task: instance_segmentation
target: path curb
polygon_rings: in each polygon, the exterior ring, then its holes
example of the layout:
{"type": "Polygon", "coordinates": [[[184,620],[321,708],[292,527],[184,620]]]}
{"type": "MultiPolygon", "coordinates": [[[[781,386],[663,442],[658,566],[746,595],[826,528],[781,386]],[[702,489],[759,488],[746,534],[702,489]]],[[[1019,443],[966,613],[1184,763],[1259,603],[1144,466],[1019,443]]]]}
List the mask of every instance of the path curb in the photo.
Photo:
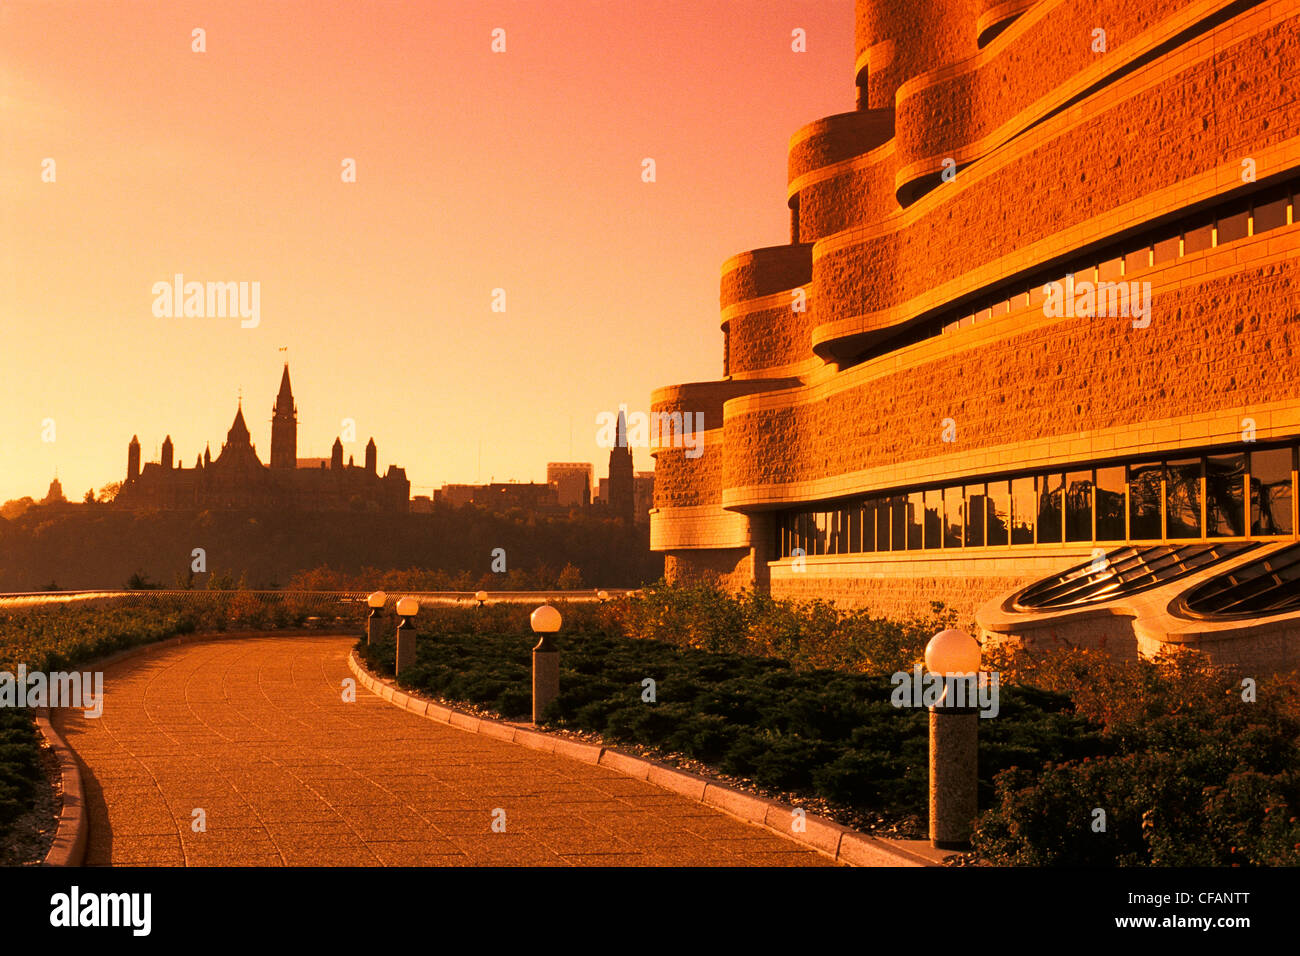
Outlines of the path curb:
{"type": "Polygon", "coordinates": [[[874,837],[811,814],[804,815],[804,832],[792,831],[797,809],[777,801],[736,790],[699,775],[593,744],[566,739],[520,724],[467,714],[411,695],[365,669],[355,649],[349,655],[348,666],[363,687],[395,705],[450,726],[603,767],[658,786],[764,828],[781,837],[818,852],[842,864],[857,866],[938,866],[945,854],[929,855],[892,840],[874,837]]]}

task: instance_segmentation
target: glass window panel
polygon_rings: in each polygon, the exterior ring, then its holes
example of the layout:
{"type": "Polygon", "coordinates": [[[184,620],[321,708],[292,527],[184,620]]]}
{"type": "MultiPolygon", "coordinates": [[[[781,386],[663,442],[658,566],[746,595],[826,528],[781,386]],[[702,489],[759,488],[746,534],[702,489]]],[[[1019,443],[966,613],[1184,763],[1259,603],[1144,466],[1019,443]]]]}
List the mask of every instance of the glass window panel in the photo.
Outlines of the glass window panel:
{"type": "Polygon", "coordinates": [[[1096,515],[1096,540],[1101,541],[1118,541],[1126,539],[1125,520],[1125,470],[1123,465],[1096,469],[1095,501],[1096,515]]]}
{"type": "Polygon", "coordinates": [[[1207,456],[1205,489],[1206,495],[1206,532],[1208,537],[1236,537],[1246,535],[1244,495],[1246,460],[1245,454],[1207,456]]]}
{"type": "Polygon", "coordinates": [[[985,486],[981,483],[965,486],[966,505],[965,524],[965,547],[982,547],[985,543],[985,486]]]}
{"type": "Polygon", "coordinates": [[[1131,540],[1147,540],[1158,539],[1163,536],[1162,521],[1163,510],[1162,495],[1163,465],[1157,462],[1135,464],[1128,466],[1129,536],[1131,540]]]}
{"type": "Polygon", "coordinates": [[[1037,497],[1035,481],[1032,476],[1016,477],[1011,481],[1012,501],[1012,514],[1011,541],[1013,545],[1034,543],[1037,511],[1037,497]]]}
{"type": "Polygon", "coordinates": [[[957,487],[943,489],[944,513],[944,521],[943,548],[961,548],[963,539],[963,528],[962,511],[964,504],[962,489],[957,487]]]}
{"type": "Polygon", "coordinates": [[[1093,478],[1091,470],[1067,473],[1065,477],[1065,494],[1066,540],[1072,542],[1093,540],[1093,478]]]}
{"type": "Polygon", "coordinates": [[[1213,237],[1212,223],[1208,222],[1193,228],[1187,228],[1184,233],[1184,254],[1187,255],[1211,248],[1213,237]]]}
{"type": "Polygon", "coordinates": [[[879,498],[876,504],[877,515],[876,519],[877,539],[877,550],[884,552],[890,551],[890,498],[879,498]]]}
{"type": "Polygon", "coordinates": [[[890,547],[892,551],[899,551],[906,550],[906,497],[895,495],[888,499],[890,511],[890,547]]]}
{"type": "Polygon", "coordinates": [[[1037,522],[1039,543],[1061,542],[1063,529],[1062,510],[1062,501],[1064,490],[1064,474],[1057,473],[1037,477],[1038,505],[1038,515],[1037,522]]]}
{"type": "Polygon", "coordinates": [[[907,531],[907,546],[909,550],[920,550],[923,545],[923,526],[922,522],[924,513],[923,496],[921,492],[917,491],[910,494],[906,499],[907,531]]]}
{"type": "Polygon", "coordinates": [[[924,546],[928,549],[941,547],[942,541],[943,519],[942,489],[931,489],[924,492],[924,546]]]}
{"type": "Polygon", "coordinates": [[[1179,255],[1181,235],[1175,235],[1155,243],[1153,247],[1153,262],[1158,264],[1176,259],[1179,255]]]}
{"type": "MultiPolygon", "coordinates": [[[[1112,281],[1117,280],[1122,277],[1123,271],[1123,257],[1118,257],[1101,262],[1098,267],[1098,281],[1112,281]]],[[[1076,275],[1076,282],[1092,277],[1086,276],[1076,275]]]]}
{"type": "Polygon", "coordinates": [[[1257,234],[1287,225],[1287,210],[1290,198],[1283,192],[1256,202],[1253,213],[1254,217],[1254,233],[1257,234]]]}
{"type": "Polygon", "coordinates": [[[846,506],[844,510],[845,522],[845,553],[859,553],[861,549],[861,507],[855,503],[846,506]]]}
{"type": "Polygon", "coordinates": [[[876,548],[875,525],[875,505],[873,499],[866,499],[861,502],[862,524],[862,535],[861,548],[863,552],[874,552],[876,548]]]}
{"type": "Polygon", "coordinates": [[[1290,448],[1277,448],[1250,452],[1251,522],[1251,534],[1256,535],[1292,534],[1292,452],[1290,448]]]}
{"type": "Polygon", "coordinates": [[[988,483],[986,491],[987,501],[986,533],[988,546],[1008,546],[1011,520],[1010,510],[1011,494],[1009,481],[1002,480],[988,483]]]}
{"type": "Polygon", "coordinates": [[[1166,536],[1171,539],[1180,538],[1198,538],[1202,536],[1201,513],[1201,484],[1202,470],[1200,458],[1172,460],[1166,463],[1166,536]]]}
{"type": "Polygon", "coordinates": [[[1134,250],[1124,256],[1124,272],[1125,276],[1150,268],[1151,247],[1147,245],[1134,250]]]}
{"type": "Polygon", "coordinates": [[[1221,215],[1218,219],[1218,228],[1217,243],[1220,245],[1246,238],[1248,230],[1248,208],[1242,208],[1225,215],[1221,215]]]}

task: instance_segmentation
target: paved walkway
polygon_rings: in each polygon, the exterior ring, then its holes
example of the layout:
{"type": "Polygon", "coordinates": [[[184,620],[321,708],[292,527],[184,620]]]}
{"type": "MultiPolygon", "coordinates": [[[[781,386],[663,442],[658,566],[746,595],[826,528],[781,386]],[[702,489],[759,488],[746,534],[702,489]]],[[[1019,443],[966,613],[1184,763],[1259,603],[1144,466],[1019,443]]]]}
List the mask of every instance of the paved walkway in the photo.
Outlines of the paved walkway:
{"type": "Polygon", "coordinates": [[[57,712],[54,722],[82,760],[91,830],[86,862],[90,865],[829,865],[829,860],[768,832],[670,792],[608,770],[442,725],[400,710],[358,686],[354,704],[341,699],[353,637],[256,637],[162,647],[106,668],[103,717],[88,720],[78,711],[57,712]],[[206,832],[193,831],[196,808],[206,814],[206,832]],[[504,811],[505,832],[493,832],[493,820],[504,811]]]}

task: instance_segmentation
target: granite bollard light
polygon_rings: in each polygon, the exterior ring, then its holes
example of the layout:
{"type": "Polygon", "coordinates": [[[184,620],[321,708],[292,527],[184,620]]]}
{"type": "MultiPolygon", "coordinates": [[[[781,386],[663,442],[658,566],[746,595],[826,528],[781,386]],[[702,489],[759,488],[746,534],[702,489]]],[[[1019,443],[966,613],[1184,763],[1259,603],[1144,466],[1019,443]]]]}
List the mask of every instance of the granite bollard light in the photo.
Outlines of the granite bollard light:
{"type": "Polygon", "coordinates": [[[395,675],[400,676],[403,670],[414,664],[416,651],[416,632],[412,620],[419,611],[419,601],[412,597],[404,597],[397,602],[396,611],[401,619],[397,630],[396,645],[395,675]]]}
{"type": "Polygon", "coordinates": [[[924,660],[928,670],[945,678],[943,693],[938,702],[929,708],[929,833],[931,843],[936,849],[967,850],[977,811],[977,752],[979,716],[974,692],[981,660],[981,647],[968,633],[950,628],[937,634],[927,643],[924,660]]]}
{"type": "Polygon", "coordinates": [[[534,610],[530,617],[530,624],[533,631],[539,635],[539,640],[533,649],[533,695],[532,718],[534,725],[538,724],[547,705],[559,694],[559,651],[550,641],[550,635],[557,632],[561,625],[561,614],[551,605],[543,605],[534,610]]]}
{"type": "Polygon", "coordinates": [[[379,638],[379,629],[381,621],[381,612],[387,600],[385,592],[377,591],[368,595],[367,604],[370,610],[367,620],[367,646],[373,646],[379,638]]]}

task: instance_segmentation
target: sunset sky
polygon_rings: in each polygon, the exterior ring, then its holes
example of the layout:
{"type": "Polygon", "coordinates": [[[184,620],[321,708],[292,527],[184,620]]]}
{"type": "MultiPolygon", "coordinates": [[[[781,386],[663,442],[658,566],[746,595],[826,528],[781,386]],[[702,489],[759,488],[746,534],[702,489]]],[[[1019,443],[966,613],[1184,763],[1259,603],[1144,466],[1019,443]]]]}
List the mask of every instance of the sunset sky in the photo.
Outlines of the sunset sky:
{"type": "MultiPolygon", "coordinates": [[[[852,0],[510,0],[506,2],[126,2],[6,0],[0,7],[0,403],[0,499],[43,495],[56,469],[69,499],[122,478],[133,433],[150,461],[167,433],[186,468],[210,441],[216,455],[234,416],[239,389],[259,457],[269,460],[271,406],[287,356],[300,416],[298,455],[326,456],[344,417],[357,421],[357,439],[344,448],[361,462],[367,437],[375,437],[381,467],[404,465],[416,496],[446,482],[544,480],[546,461],[592,461],[603,477],[609,452],[596,444],[596,414],[623,404],[643,410],[654,387],[721,376],[718,266],[737,251],[787,242],[786,149],[790,134],[815,118],[852,109],[852,0]],[[190,280],[260,282],[260,323],[245,329],[238,318],[155,318],[153,285],[178,273],[190,280]],[[341,182],[343,159],[356,159],[357,183],[341,182]],[[807,31],[807,53],[790,50],[794,28],[807,31]],[[506,313],[491,311],[494,288],[506,289],[506,313]],[[191,51],[193,29],[206,30],[206,53],[191,51]],[[506,30],[506,53],[489,49],[497,26],[506,30]],[[656,162],[657,183],[640,179],[645,157],[656,162]],[[41,181],[44,160],[54,159],[54,183],[41,181]]],[[[637,469],[653,466],[645,449],[635,450],[637,469]]]]}

